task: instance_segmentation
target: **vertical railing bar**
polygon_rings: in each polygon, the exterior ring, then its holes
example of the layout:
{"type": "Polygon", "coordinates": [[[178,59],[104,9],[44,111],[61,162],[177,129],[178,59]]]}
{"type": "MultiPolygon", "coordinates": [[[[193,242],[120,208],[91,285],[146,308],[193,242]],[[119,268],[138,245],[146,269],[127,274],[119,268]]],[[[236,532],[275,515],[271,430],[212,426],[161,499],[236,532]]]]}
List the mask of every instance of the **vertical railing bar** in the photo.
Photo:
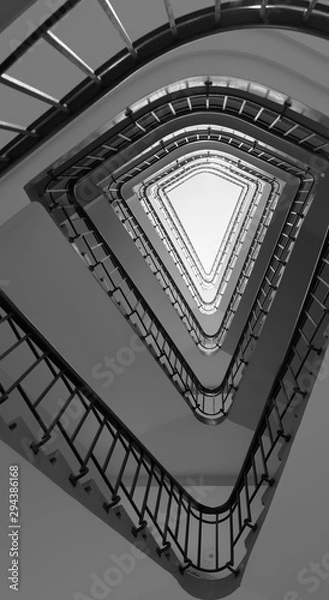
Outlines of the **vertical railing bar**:
{"type": "Polygon", "coordinates": [[[24,136],[33,137],[38,137],[37,131],[33,130],[29,130],[29,129],[19,125],[0,120],[0,130],[12,132],[24,135],[24,136]]]}
{"type": "Polygon", "coordinates": [[[261,433],[258,438],[260,451],[261,451],[262,460],[264,468],[265,475],[267,478],[269,474],[268,472],[268,468],[266,459],[265,454],[262,435],[261,433]]]}
{"type": "Polygon", "coordinates": [[[234,539],[233,520],[233,509],[232,506],[229,510],[229,519],[230,539],[230,561],[229,561],[231,565],[234,565],[234,539]]]}
{"type": "Polygon", "coordinates": [[[2,73],[0,76],[0,83],[15,90],[27,95],[40,101],[53,106],[59,110],[66,112],[70,112],[66,104],[61,103],[61,101],[47,94],[12,77],[6,73],[2,73]]]}
{"type": "Polygon", "coordinates": [[[117,480],[114,486],[114,494],[117,494],[122,478],[128,459],[129,458],[132,444],[132,441],[130,441],[128,447],[127,449],[126,447],[126,453],[123,461],[118,475],[117,480]]]}
{"type": "Polygon", "coordinates": [[[170,484],[170,490],[168,496],[169,496],[167,508],[165,521],[162,541],[165,546],[167,534],[170,515],[172,502],[173,492],[173,482],[171,479],[170,484]]]}
{"type": "Polygon", "coordinates": [[[84,61],[68,46],[61,40],[50,31],[48,31],[43,34],[43,37],[47,43],[73,64],[88,77],[93,81],[98,84],[102,84],[100,77],[98,77],[90,66],[84,61]]]}
{"type": "Polygon", "coordinates": [[[152,462],[150,471],[148,474],[148,478],[147,485],[145,491],[142,507],[140,515],[140,522],[144,521],[143,520],[146,507],[148,499],[150,489],[153,476],[154,467],[154,463],[152,462]]]}
{"type": "Polygon", "coordinates": [[[33,371],[38,364],[43,360],[45,356],[49,354],[48,352],[45,352],[20,376],[6,391],[7,396],[8,395],[24,380],[27,375],[33,371]]]}
{"type": "Polygon", "coordinates": [[[199,519],[198,538],[198,550],[197,567],[200,568],[201,564],[201,559],[202,541],[202,523],[203,525],[202,518],[202,513],[200,509],[199,519]]]}
{"type": "Polygon", "coordinates": [[[242,528],[242,518],[241,507],[240,492],[237,497],[237,501],[238,515],[239,529],[239,533],[241,532],[242,528]]]}
{"type": "Polygon", "coordinates": [[[303,20],[306,22],[310,17],[317,3],[317,0],[309,0],[309,4],[307,8],[305,10],[303,16],[303,20]]]}
{"type": "Polygon", "coordinates": [[[55,384],[62,375],[62,373],[60,370],[53,378],[51,381],[43,391],[38,397],[33,404],[33,407],[36,408],[40,403],[46,395],[55,384]]]}
{"type": "Polygon", "coordinates": [[[23,337],[19,338],[16,342],[0,355],[0,361],[1,361],[12,352],[21,345],[21,343],[25,342],[26,340],[29,336],[28,334],[25,334],[23,337]]]}
{"type": "Polygon", "coordinates": [[[130,491],[130,497],[132,498],[135,491],[141,467],[143,460],[143,452],[142,452],[139,457],[139,460],[137,461],[137,465],[132,484],[130,491]]]}
{"type": "Polygon", "coordinates": [[[109,0],[97,0],[103,9],[112,24],[118,32],[128,49],[134,59],[138,59],[138,55],[133,45],[132,41],[120,20],[113,7],[109,0]]]}
{"type": "Polygon", "coordinates": [[[219,568],[219,538],[220,534],[219,523],[219,516],[218,512],[216,512],[215,523],[215,537],[216,535],[215,544],[215,548],[216,570],[220,569],[219,568]]]}
{"type": "Polygon", "coordinates": [[[106,418],[105,415],[98,429],[96,435],[95,435],[82,464],[82,468],[85,468],[90,459],[91,456],[100,436],[103,430],[104,430],[104,426],[106,422],[106,418]]]}
{"type": "Polygon", "coordinates": [[[179,499],[177,502],[178,504],[178,508],[176,518],[176,525],[174,535],[175,539],[178,540],[179,529],[180,523],[180,519],[182,504],[182,492],[183,491],[179,490],[179,499]]]}
{"type": "Polygon", "coordinates": [[[189,539],[190,523],[191,511],[191,500],[192,499],[188,498],[187,507],[187,513],[186,530],[185,535],[184,554],[184,558],[186,562],[188,559],[188,551],[189,539]]]}
{"type": "Polygon", "coordinates": [[[112,441],[110,448],[106,456],[105,460],[103,464],[102,469],[104,472],[104,474],[107,469],[108,465],[111,458],[117,441],[120,434],[120,430],[118,429],[117,429],[112,441]]]}
{"type": "Polygon", "coordinates": [[[156,503],[155,507],[154,516],[155,521],[157,521],[157,517],[160,505],[161,498],[163,486],[164,478],[164,473],[162,470],[161,473],[159,487],[156,503]]]}
{"type": "Polygon", "coordinates": [[[221,16],[221,0],[215,0],[215,22],[218,23],[220,22],[221,16]]]}
{"type": "Polygon", "coordinates": [[[174,15],[170,0],[164,0],[165,9],[166,11],[170,27],[174,39],[177,39],[178,35],[178,33],[174,15]]]}
{"type": "Polygon", "coordinates": [[[248,517],[247,517],[249,522],[253,521],[252,520],[251,510],[250,501],[249,490],[248,477],[246,472],[244,475],[244,483],[246,499],[246,502],[248,517]]]}
{"type": "Polygon", "coordinates": [[[52,421],[48,429],[47,433],[50,434],[51,432],[58,423],[69,405],[76,394],[76,392],[78,388],[78,386],[76,386],[69,395],[62,407],[56,415],[55,419],[52,421]]]}
{"type": "MultiPolygon", "coordinates": [[[[72,433],[70,440],[73,443],[78,434],[87,418],[93,406],[94,405],[90,402],[86,409],[84,404],[81,402],[84,407],[85,411],[82,417],[72,433]]],[[[80,397],[78,393],[77,395],[80,397]]],[[[80,400],[81,401],[81,397],[80,400]]]]}

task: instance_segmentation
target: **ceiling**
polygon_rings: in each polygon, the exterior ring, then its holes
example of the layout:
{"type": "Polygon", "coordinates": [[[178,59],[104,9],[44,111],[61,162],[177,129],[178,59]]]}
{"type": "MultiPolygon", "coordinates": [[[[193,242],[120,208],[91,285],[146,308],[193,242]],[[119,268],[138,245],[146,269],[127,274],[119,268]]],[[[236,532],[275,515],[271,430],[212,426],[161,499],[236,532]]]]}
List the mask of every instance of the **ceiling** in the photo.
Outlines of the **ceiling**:
{"type": "MultiPolygon", "coordinates": [[[[168,461],[168,468],[176,461],[177,469],[181,475],[195,476],[203,466],[197,462],[198,448],[195,448],[196,453],[195,460],[191,461],[188,451],[185,456],[181,455],[178,462],[177,459],[182,439],[186,441],[187,444],[194,443],[196,431],[191,421],[188,425],[181,413],[177,414],[177,418],[172,419],[163,414],[162,416],[163,420],[158,419],[156,423],[152,422],[152,414],[150,411],[150,420],[149,427],[146,427],[142,433],[142,422],[138,423],[137,430],[140,426],[140,434],[147,445],[151,447],[156,448],[159,443],[163,449],[163,459],[168,461]],[[167,443],[169,435],[171,440],[171,447],[169,450],[167,443]]],[[[55,519],[51,522],[54,529],[60,530],[60,524],[63,523],[64,516],[60,508],[65,501],[60,494],[56,495],[55,489],[49,489],[49,507],[51,504],[52,498],[56,498],[57,505],[54,505],[52,515],[48,514],[46,509],[41,513],[33,513],[33,503],[30,498],[27,505],[26,518],[29,518],[29,525],[34,521],[37,526],[35,536],[42,540],[42,527],[46,524],[48,520],[55,519]]],[[[134,589],[128,587],[128,592],[125,598],[142,598],[145,600],[155,592],[161,595],[163,590],[159,592],[159,588],[170,585],[168,578],[159,571],[154,571],[155,567],[149,569],[148,576],[143,572],[139,579],[137,575],[132,579],[137,587],[134,589]],[[137,589],[143,590],[138,596],[134,595],[137,589]],[[148,582],[149,590],[145,582],[148,582]]],[[[286,38],[298,47],[300,45],[311,50],[315,53],[325,57],[329,57],[329,43],[323,40],[318,39],[300,34],[288,32],[271,32],[270,38],[280,45],[280,39],[286,38]]],[[[0,9],[0,30],[4,29],[27,8],[36,3],[31,1],[24,1],[26,2],[12,0],[10,6],[2,3],[0,9]]],[[[213,451],[219,451],[219,447],[214,445],[215,443],[209,430],[197,424],[196,427],[201,427],[204,432],[204,437],[201,436],[200,444],[204,448],[208,448],[210,459],[207,466],[208,482],[213,474],[218,472],[220,460],[213,451]]],[[[118,535],[114,542],[110,534],[104,531],[103,527],[98,527],[93,524],[89,528],[93,530],[90,534],[97,532],[97,541],[102,536],[103,547],[100,552],[97,545],[97,552],[104,557],[107,547],[115,551],[119,554],[125,551],[126,547],[118,535]]],[[[91,544],[89,553],[87,552],[82,539],[76,543],[76,547],[74,544],[70,548],[75,555],[79,557],[79,563],[81,563],[79,552],[79,543],[83,549],[84,559],[90,571],[95,568],[95,561],[92,552],[93,547],[96,552],[96,547],[91,544]]],[[[85,524],[88,520],[85,513],[74,505],[69,507],[65,505],[65,514],[70,514],[73,520],[75,515],[80,515],[72,528],[72,532],[79,531],[79,523],[84,522],[82,529],[84,534],[89,527],[85,528],[85,524]]],[[[22,184],[29,180],[27,179],[38,167],[38,156],[36,155],[34,164],[30,161],[27,166],[18,169],[19,177],[18,187],[22,189],[22,184]]],[[[242,594],[238,593],[234,596],[234,600],[240,600],[239,596],[245,600],[267,600],[265,596],[258,596],[257,591],[257,583],[255,584],[255,574],[253,573],[251,577],[250,589],[254,589],[254,593],[246,591],[242,594]]],[[[68,132],[61,133],[62,147],[67,149],[68,144],[78,143],[79,137],[78,126],[75,131],[75,136],[68,141],[68,132]]],[[[62,545],[56,546],[56,542],[50,542],[50,552],[51,560],[55,561],[57,556],[61,556],[62,545]]],[[[12,175],[2,184],[4,190],[11,191],[16,188],[10,188],[15,179],[14,171],[12,175]]],[[[278,553],[273,557],[272,567],[272,575],[276,574],[276,582],[278,579],[277,573],[280,572],[280,562],[275,563],[278,553]]],[[[296,528],[301,532],[300,547],[307,543],[307,539],[302,537],[302,526],[296,519],[296,528]]],[[[31,560],[25,565],[26,572],[33,573],[36,565],[31,560]]],[[[177,590],[177,588],[173,588],[173,593],[177,599],[186,597],[183,592],[177,590]]],[[[83,575],[79,569],[79,565],[75,564],[75,572],[80,583],[83,575]]],[[[17,201],[17,210],[21,209],[26,199],[21,196],[17,201]]],[[[45,485],[44,481],[37,481],[37,477],[35,477],[37,489],[43,490],[45,485]]],[[[223,442],[234,437],[237,432],[229,430],[227,434],[227,439],[223,438],[223,442]]],[[[136,426],[135,416],[138,420],[138,414],[131,413],[131,426],[136,426]]],[[[60,142],[58,143],[52,155],[54,161],[58,155],[60,142]]],[[[117,598],[124,598],[124,586],[122,586],[118,592],[117,598]]],[[[58,597],[58,592],[63,593],[63,588],[57,583],[56,593],[53,597],[58,597]]],[[[286,573],[288,590],[292,584],[289,578],[289,574],[286,573]]],[[[77,585],[76,580],[70,583],[73,592],[77,585]]],[[[49,590],[49,600],[53,600],[52,599],[53,590],[49,590]]],[[[48,148],[48,154],[44,164],[48,161],[51,154],[48,148]]],[[[88,588],[81,585],[81,589],[88,593],[88,588]]],[[[312,546],[315,557],[315,541],[312,546]]],[[[14,457],[8,453],[8,460],[14,457]]],[[[299,566],[302,568],[305,565],[301,562],[299,566]]],[[[196,8],[199,6],[199,2],[195,2],[196,8]]],[[[122,11],[126,10],[122,2],[122,11]]],[[[231,471],[227,471],[227,475],[231,476],[231,471]]],[[[5,214],[11,216],[10,210],[5,214]]],[[[104,558],[104,568],[106,568],[106,562],[104,558]]],[[[99,562],[99,569],[103,568],[103,562],[101,567],[99,562]]],[[[316,599],[323,600],[319,595],[316,599]]],[[[154,417],[158,411],[154,410],[154,417]]],[[[42,562],[42,555],[38,558],[42,562]]],[[[65,571],[65,564],[61,566],[65,571]]],[[[261,592],[264,593],[264,584],[261,592]]],[[[267,597],[272,599],[272,590],[271,595],[267,597]]],[[[72,357],[74,354],[74,349],[72,349],[72,357]]],[[[298,481],[301,485],[302,478],[298,481]]],[[[80,139],[83,134],[80,131],[80,139]]],[[[120,405],[116,408],[120,411],[120,405]]],[[[224,446],[220,448],[222,453],[224,446]]],[[[130,16],[130,22],[132,22],[132,17],[130,16]]],[[[146,23],[147,17],[143,19],[146,23]]],[[[143,391],[141,386],[141,397],[143,391]]],[[[304,493],[301,487],[300,492],[304,493]]],[[[84,580],[83,585],[87,585],[84,580]]],[[[224,468],[224,462],[221,467],[224,468]]],[[[101,118],[99,123],[102,124],[101,118]]],[[[299,511],[295,511],[295,515],[299,511]]],[[[271,540],[267,543],[271,544],[271,540]]],[[[118,10],[120,6],[118,3],[118,10]]],[[[145,375],[147,378],[147,371],[145,375]]],[[[282,531],[282,525],[280,531],[282,531]]]]}

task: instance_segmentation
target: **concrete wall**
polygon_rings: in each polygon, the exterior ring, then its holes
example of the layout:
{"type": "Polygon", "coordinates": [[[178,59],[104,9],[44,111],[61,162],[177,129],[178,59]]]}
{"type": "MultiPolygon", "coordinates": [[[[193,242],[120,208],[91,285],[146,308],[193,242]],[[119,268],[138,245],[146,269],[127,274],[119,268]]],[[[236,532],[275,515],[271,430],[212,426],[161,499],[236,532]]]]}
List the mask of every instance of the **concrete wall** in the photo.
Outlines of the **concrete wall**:
{"type": "Polygon", "coordinates": [[[218,428],[203,425],[198,421],[149,352],[136,352],[133,362],[127,367],[118,366],[122,371],[113,375],[105,363],[105,357],[117,359],[123,348],[131,348],[133,332],[130,326],[107,296],[42,207],[37,203],[32,203],[0,228],[0,279],[11,282],[4,290],[100,396],[166,466],[179,476],[196,475],[203,473],[205,477],[219,478],[238,473],[252,434],[242,426],[227,421],[220,425],[220,436],[218,428]]]}
{"type": "MultiPolygon", "coordinates": [[[[79,117],[61,132],[57,134],[0,180],[0,195],[1,199],[0,222],[4,222],[28,203],[28,198],[22,187],[29,181],[65,153],[102,127],[125,107],[157,89],[177,80],[196,75],[218,74],[233,77],[238,77],[263,84],[282,92],[328,115],[328,91],[327,62],[326,57],[312,54],[308,50],[294,45],[294,42],[286,38],[277,38],[276,33],[271,31],[249,30],[218,34],[180,48],[161,58],[139,71],[79,117]],[[258,48],[262,48],[261,57],[258,48]]],[[[56,88],[56,77],[61,77],[61,73],[51,72],[53,84],[56,88]]],[[[9,48],[10,37],[5,41],[5,49],[9,48]]],[[[24,35],[21,31],[17,38],[24,39],[24,35]]]]}

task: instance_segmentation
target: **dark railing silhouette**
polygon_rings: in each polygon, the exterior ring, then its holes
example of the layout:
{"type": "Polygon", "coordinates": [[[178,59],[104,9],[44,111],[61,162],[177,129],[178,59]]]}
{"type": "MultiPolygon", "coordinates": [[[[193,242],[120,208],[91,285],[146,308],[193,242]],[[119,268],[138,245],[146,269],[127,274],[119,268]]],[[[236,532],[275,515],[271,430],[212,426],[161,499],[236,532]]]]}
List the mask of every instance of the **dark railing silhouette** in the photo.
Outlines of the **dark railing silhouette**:
{"type": "MultiPolygon", "coordinates": [[[[199,309],[206,313],[212,312],[218,308],[220,300],[223,294],[223,287],[228,280],[231,269],[227,266],[216,293],[212,300],[205,300],[201,295],[195,281],[202,284],[204,280],[204,269],[200,270],[200,261],[186,233],[184,240],[180,235],[165,203],[159,196],[160,192],[165,195],[160,187],[157,192],[157,198],[161,205],[162,210],[169,225],[169,230],[174,232],[175,236],[181,240],[182,249],[196,278],[193,278],[186,267],[184,261],[169,236],[150,200],[147,191],[148,187],[161,180],[162,172],[149,181],[138,186],[137,193],[141,204],[174,261],[189,289],[193,298],[197,303],[199,309]],[[185,250],[188,242],[189,248],[185,250]]],[[[231,254],[231,264],[233,256],[238,256],[238,240],[233,248],[230,242],[238,226],[239,220],[244,208],[244,202],[241,209],[230,222],[225,233],[225,239],[217,254],[217,261],[214,261],[214,266],[212,274],[212,281],[216,278],[220,265],[218,258],[224,258],[226,254],[231,254]]],[[[263,176],[259,173],[257,177],[256,189],[246,216],[241,227],[239,239],[241,239],[242,229],[246,229],[246,222],[250,223],[253,213],[256,209],[261,194],[259,181],[266,181],[272,185],[272,200],[276,190],[279,198],[279,185],[275,183],[274,178],[263,176]]],[[[191,172],[196,172],[187,158],[184,162],[184,177],[191,172]]],[[[246,185],[253,181],[242,165],[239,165],[246,185]]],[[[170,169],[166,169],[166,176],[175,172],[177,165],[173,164],[170,169]]],[[[110,200],[115,197],[111,191],[113,184],[108,186],[108,196],[110,200]]],[[[209,172],[203,163],[198,171],[204,173],[209,172]]],[[[130,230],[138,221],[132,216],[133,221],[129,221],[130,230]]],[[[120,211],[120,196],[116,195],[117,201],[115,205],[120,211]]],[[[185,143],[190,139],[186,136],[185,143]]],[[[124,222],[125,227],[127,222],[124,222]]]]}
{"type": "MultiPolygon", "coordinates": [[[[151,205],[149,192],[153,188],[153,194],[165,215],[165,220],[168,224],[169,230],[173,231],[175,238],[181,238],[182,251],[189,266],[193,272],[195,279],[199,284],[206,283],[213,283],[218,273],[218,269],[224,254],[224,246],[229,247],[228,239],[240,213],[236,210],[235,218],[231,218],[223,235],[223,239],[217,251],[209,272],[207,272],[187,232],[170,199],[170,195],[167,189],[170,185],[170,192],[191,179],[196,174],[210,174],[232,183],[246,185],[259,182],[255,171],[252,179],[249,170],[232,158],[222,156],[220,166],[218,165],[215,155],[208,151],[206,155],[190,154],[175,161],[166,168],[162,168],[152,177],[148,177],[146,181],[136,186],[135,190],[142,204],[151,205]],[[155,191],[154,183],[158,183],[155,191]],[[240,172],[236,171],[239,167],[240,172]]],[[[236,206],[244,206],[242,191],[240,191],[236,206]]],[[[204,310],[207,311],[212,302],[204,300],[204,310]]],[[[259,173],[259,180],[263,175],[259,173]]]]}
{"type": "MultiPolygon", "coordinates": [[[[127,230],[157,278],[161,286],[165,291],[189,332],[201,351],[207,354],[211,354],[215,352],[221,347],[228,329],[225,323],[228,314],[228,310],[219,329],[214,335],[207,335],[162,261],[129,206],[119,195],[120,181],[116,181],[109,185],[106,191],[106,195],[119,218],[127,230]]],[[[259,227],[252,232],[253,236],[252,244],[243,268],[244,277],[249,279],[249,264],[254,262],[260,248],[261,242],[270,223],[275,204],[278,199],[277,185],[272,184],[272,191],[260,221],[259,227]]],[[[248,230],[256,203],[254,199],[241,225],[240,235],[232,251],[231,258],[223,274],[222,283],[216,296],[216,300],[232,272],[235,260],[238,255],[241,243],[252,233],[248,230]]],[[[181,259],[171,241],[168,237],[159,219],[150,202],[144,196],[141,202],[145,203],[147,213],[151,214],[151,219],[168,251],[184,277],[185,272],[181,266],[181,259]]],[[[186,277],[184,279],[193,297],[199,305],[203,304],[202,299],[197,297],[198,293],[190,279],[186,277]]],[[[237,297],[238,289],[236,285],[230,304],[235,314],[238,307],[237,297]]],[[[241,287],[241,277],[239,283],[241,287]]]]}
{"type": "Polygon", "coordinates": [[[59,354],[29,320],[13,303],[4,292],[0,290],[0,325],[2,342],[0,360],[0,405],[10,403],[12,416],[16,405],[18,417],[22,413],[19,404],[21,401],[30,416],[29,425],[35,438],[30,446],[36,454],[47,444],[56,430],[66,451],[65,456],[72,470],[70,480],[73,486],[87,475],[92,476],[106,495],[105,512],[121,502],[134,520],[134,535],[149,527],[158,544],[159,554],[170,548],[175,552],[182,573],[194,570],[204,577],[213,574],[238,574],[240,565],[246,554],[244,543],[247,532],[255,530],[263,509],[260,501],[266,488],[274,484],[282,443],[290,439],[296,428],[296,412],[300,405],[302,413],[316,378],[320,356],[328,346],[329,316],[329,241],[327,233],[288,349],[261,417],[239,475],[228,500],[219,506],[213,507],[198,502],[161,464],[68,363],[59,354]],[[60,395],[66,388],[66,396],[59,411],[54,418],[46,408],[49,396],[56,393],[56,386],[61,382],[60,395]],[[73,400],[79,404],[81,412],[70,431],[63,424],[64,417],[73,400]],[[34,374],[38,383],[38,397],[32,399],[25,381],[34,374]],[[8,385],[9,370],[15,367],[14,380],[8,385]],[[204,555],[210,544],[214,549],[211,555],[204,555]],[[39,438],[34,434],[41,428],[43,433],[39,438]],[[42,365],[43,378],[38,369],[42,365]]]}
{"type": "Polygon", "coordinates": [[[251,0],[236,3],[215,1],[212,7],[203,8],[200,1],[200,10],[176,19],[169,0],[165,2],[168,19],[164,25],[149,33],[133,43],[126,30],[109,3],[98,0],[108,18],[124,42],[125,48],[114,56],[110,56],[106,62],[93,69],[88,63],[88,57],[84,60],[57,36],[51,30],[67,14],[74,10],[81,0],[68,0],[50,16],[15,49],[0,65],[0,83],[44,104],[46,112],[37,120],[24,127],[16,123],[1,121],[1,128],[17,134],[11,142],[2,148],[0,159],[0,169],[3,173],[30,151],[81,113],[89,106],[133,73],[156,58],[179,46],[208,35],[243,28],[265,28],[270,27],[294,29],[328,39],[329,35],[329,7],[325,4],[311,0],[292,0],[287,4],[274,0],[270,4],[266,0],[256,3],[251,0]],[[85,78],[82,82],[62,98],[56,98],[11,76],[8,72],[39,40],[43,40],[65,59],[78,68],[85,78]]]}
{"type": "Polygon", "coordinates": [[[282,229],[254,302],[250,314],[223,381],[216,389],[206,388],[199,380],[151,308],[105,240],[95,228],[92,221],[83,207],[78,203],[73,195],[65,193],[60,200],[56,200],[50,207],[56,222],[60,224],[65,235],[83,259],[90,270],[140,337],[146,344],[154,357],[164,370],[193,411],[196,417],[209,424],[216,424],[224,418],[233,401],[233,396],[241,379],[243,370],[249,361],[274,298],[287,263],[309,201],[308,194],[301,200],[298,194],[293,202],[286,221],[282,229]]]}
{"type": "MultiPolygon", "coordinates": [[[[134,214],[127,203],[123,200],[121,192],[122,186],[133,177],[136,172],[139,174],[149,167],[149,156],[137,163],[133,167],[117,177],[113,175],[113,179],[106,189],[106,195],[118,216],[159,281],[195,342],[203,352],[210,354],[217,351],[224,341],[228,328],[226,321],[234,315],[238,307],[242,292],[242,282],[244,288],[251,272],[250,266],[254,263],[273,212],[271,205],[275,206],[275,185],[270,197],[259,228],[252,234],[255,236],[238,285],[235,289],[227,311],[219,330],[213,335],[207,335],[199,323],[147,236],[140,226],[134,214]]],[[[269,154],[267,161],[273,165],[275,159],[280,162],[280,168],[291,173],[297,173],[301,183],[299,190],[300,198],[308,194],[312,187],[313,179],[310,173],[302,173],[301,169],[285,163],[283,159],[269,154]]],[[[179,272],[183,271],[180,258],[165,232],[161,223],[151,205],[144,197],[141,201],[146,202],[146,210],[150,212],[153,223],[172,257],[175,264],[181,267],[179,272]]],[[[250,234],[248,227],[250,223],[250,216],[248,212],[241,229],[241,234],[236,243],[237,248],[232,252],[232,256],[223,276],[224,285],[232,269],[241,242],[250,234]]],[[[242,150],[250,151],[250,144],[235,132],[226,135],[242,150]]],[[[198,134],[193,131],[180,136],[174,139],[180,147],[191,143],[198,134]]],[[[160,158],[170,152],[162,141],[159,148],[153,148],[151,152],[160,158]]],[[[186,284],[197,303],[201,304],[202,300],[197,298],[193,288],[185,277],[186,284]]],[[[261,147],[255,141],[254,152],[262,152],[261,147]]],[[[210,139],[215,136],[210,126],[208,134],[210,139]]],[[[263,177],[267,181],[271,183],[270,178],[263,177]]]]}
{"type": "MultiPolygon", "coordinates": [[[[293,157],[288,160],[280,147],[279,138],[287,139],[295,144],[325,155],[326,151],[324,147],[320,150],[316,124],[307,119],[308,126],[299,124],[300,115],[295,115],[298,122],[294,123],[285,115],[289,109],[287,104],[275,111],[267,107],[264,98],[258,99],[236,89],[231,89],[229,95],[221,88],[212,90],[213,94],[211,102],[209,81],[190,90],[184,89],[143,106],[134,115],[130,110],[124,119],[72,159],[50,172],[37,188],[39,196],[76,249],[109,295],[136,330],[194,412],[196,417],[210,424],[216,424],[223,419],[231,405],[244,368],[250,359],[293,246],[309,202],[309,195],[314,179],[311,168],[304,170],[293,157]],[[264,145],[246,138],[243,144],[244,149],[249,153],[284,169],[300,178],[304,185],[295,198],[260,287],[250,314],[223,382],[216,389],[209,389],[202,385],[122,267],[119,261],[97,231],[82,206],[78,206],[73,191],[81,178],[121,150],[124,157],[125,148],[129,152],[132,143],[142,139],[147,132],[153,132],[152,143],[157,139],[154,124],[161,125],[175,119],[173,110],[164,110],[170,102],[175,113],[190,112],[191,100],[197,98],[195,113],[202,112],[216,100],[218,112],[228,112],[277,134],[279,149],[273,152],[264,145]],[[243,116],[244,110],[249,117],[243,116]]],[[[234,316],[237,303],[245,288],[255,259],[253,255],[250,263],[242,272],[222,329],[226,332],[234,316]]],[[[227,132],[220,137],[233,147],[242,147],[242,140],[235,139],[231,132],[227,132]]],[[[210,131],[198,135],[200,139],[212,139],[210,131]]],[[[117,166],[125,167],[125,160],[118,158],[117,166]]],[[[188,314],[182,302],[184,310],[182,319],[188,314]]]]}
{"type": "MultiPolygon", "coordinates": [[[[269,131],[275,132],[278,137],[289,140],[295,144],[310,149],[317,154],[326,153],[325,146],[316,132],[316,123],[310,121],[299,124],[300,115],[286,116],[288,104],[279,107],[272,102],[271,110],[266,104],[266,100],[237,89],[211,85],[211,81],[205,81],[203,85],[178,90],[138,109],[136,113],[126,109],[127,117],[123,119],[90,148],[54,171],[45,184],[40,186],[38,194],[45,197],[45,204],[51,202],[50,198],[56,198],[83,178],[101,164],[103,171],[111,175],[111,167],[106,167],[106,161],[113,156],[116,167],[122,167],[125,163],[118,153],[127,150],[129,160],[133,157],[131,144],[151,132],[153,136],[153,141],[158,140],[156,128],[175,119],[173,112],[178,116],[189,114],[192,108],[196,115],[210,108],[220,113],[232,114],[242,120],[250,121],[269,131]],[[194,96],[198,102],[192,105],[194,96]],[[173,110],[167,109],[169,103],[173,110]]],[[[304,185],[299,192],[302,199],[311,188],[312,178],[312,169],[304,171],[281,151],[269,149],[266,145],[231,131],[227,129],[220,134],[207,127],[206,131],[189,133],[189,141],[219,140],[234,148],[244,149],[247,153],[299,177],[304,185]]],[[[158,280],[163,286],[189,332],[202,351],[207,353],[218,350],[223,341],[228,328],[225,323],[214,336],[208,336],[191,313],[189,306],[159,259],[152,251],[149,241],[140,236],[141,247],[147,258],[159,273],[158,280]]],[[[127,179],[148,166],[184,142],[180,139],[173,139],[164,144],[159,142],[155,152],[146,156],[140,167],[135,163],[128,172],[120,175],[108,188],[117,201],[120,197],[120,187],[127,179]]],[[[242,273],[243,277],[230,303],[228,314],[231,323],[247,280],[246,273],[250,272],[248,267],[242,273]]],[[[97,188],[92,177],[86,182],[97,188]]],[[[132,229],[137,233],[138,227],[134,219],[132,229]]],[[[260,249],[257,243],[252,249],[260,249]]],[[[130,212],[129,217],[134,218],[130,212]]]]}

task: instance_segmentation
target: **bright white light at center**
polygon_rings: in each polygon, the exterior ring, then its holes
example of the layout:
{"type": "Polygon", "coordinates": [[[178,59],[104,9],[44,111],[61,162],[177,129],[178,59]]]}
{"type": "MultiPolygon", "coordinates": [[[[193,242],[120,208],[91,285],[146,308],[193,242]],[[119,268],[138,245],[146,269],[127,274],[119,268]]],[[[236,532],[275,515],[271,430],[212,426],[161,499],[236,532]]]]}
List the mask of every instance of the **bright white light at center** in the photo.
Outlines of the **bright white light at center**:
{"type": "Polygon", "coordinates": [[[167,192],[169,198],[200,260],[206,273],[210,273],[218,251],[242,189],[239,186],[211,173],[197,173],[189,179],[183,182],[175,188],[167,192]]]}

